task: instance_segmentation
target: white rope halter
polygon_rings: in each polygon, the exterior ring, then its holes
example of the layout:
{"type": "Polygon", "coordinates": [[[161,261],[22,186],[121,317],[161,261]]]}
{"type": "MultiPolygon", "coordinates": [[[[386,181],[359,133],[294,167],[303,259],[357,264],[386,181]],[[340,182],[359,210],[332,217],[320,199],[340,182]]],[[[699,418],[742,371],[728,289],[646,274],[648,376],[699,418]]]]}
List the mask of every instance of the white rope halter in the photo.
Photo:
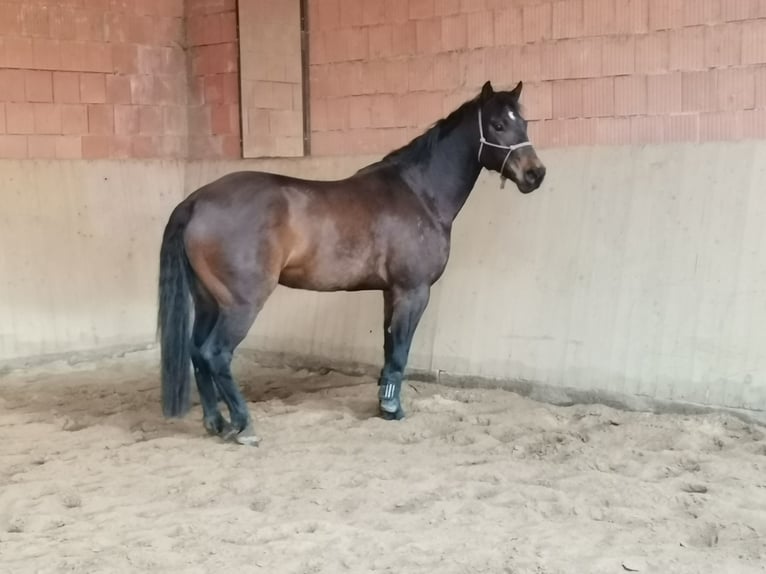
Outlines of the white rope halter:
{"type": "Polygon", "coordinates": [[[506,165],[512,153],[517,150],[524,147],[533,146],[529,140],[511,145],[503,145],[487,141],[483,133],[482,112],[480,105],[478,109],[479,138],[480,144],[477,159],[481,163],[481,154],[485,145],[496,148],[508,150],[500,170],[501,186],[500,184],[501,189],[504,188],[506,178],[504,174],[506,165]]]}

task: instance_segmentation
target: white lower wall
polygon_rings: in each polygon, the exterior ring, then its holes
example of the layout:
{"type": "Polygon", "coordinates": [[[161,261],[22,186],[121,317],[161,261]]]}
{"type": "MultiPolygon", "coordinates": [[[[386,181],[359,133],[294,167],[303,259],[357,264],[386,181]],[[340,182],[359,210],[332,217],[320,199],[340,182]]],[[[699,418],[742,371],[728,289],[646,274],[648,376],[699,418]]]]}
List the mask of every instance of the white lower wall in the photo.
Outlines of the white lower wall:
{"type": "MultiPolygon", "coordinates": [[[[585,390],[602,390],[721,406],[766,410],[766,142],[725,144],[547,150],[541,154],[549,170],[544,188],[524,197],[509,184],[500,191],[496,174],[483,174],[455,226],[452,255],[446,274],[437,285],[413,346],[412,367],[502,379],[523,379],[585,390]]],[[[72,162],[66,165],[5,161],[0,192],[5,206],[0,234],[4,255],[0,262],[0,359],[153,339],[157,256],[162,227],[174,203],[185,193],[228,171],[250,167],[324,179],[345,176],[374,158],[314,158],[282,161],[194,162],[185,166],[155,162],[72,162]],[[25,184],[7,179],[17,172],[25,184]]],[[[374,364],[382,361],[382,301],[379,293],[319,294],[279,288],[268,303],[244,345],[264,350],[374,364]]]]}

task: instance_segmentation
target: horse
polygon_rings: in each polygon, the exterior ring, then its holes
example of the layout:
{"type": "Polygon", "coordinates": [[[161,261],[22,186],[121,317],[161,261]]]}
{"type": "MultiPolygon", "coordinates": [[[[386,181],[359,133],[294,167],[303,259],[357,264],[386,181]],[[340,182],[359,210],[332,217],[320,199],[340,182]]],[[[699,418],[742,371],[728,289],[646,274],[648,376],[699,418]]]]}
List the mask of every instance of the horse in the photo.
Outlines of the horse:
{"type": "Polygon", "coordinates": [[[482,169],[499,172],[502,186],[509,178],[524,195],[538,189],[547,171],[529,140],[520,102],[523,83],[508,91],[495,90],[487,80],[478,93],[408,143],[343,179],[319,181],[259,171],[234,171],[193,191],[172,210],[164,230],[160,249],[158,331],[160,351],[162,413],[167,418],[181,418],[190,411],[191,361],[207,433],[245,445],[259,444],[248,408],[231,371],[233,353],[251,328],[260,310],[277,286],[322,292],[383,291],[383,364],[378,381],[379,416],[387,420],[402,420],[401,388],[413,337],[429,301],[430,289],[441,277],[449,259],[452,224],[469,196],[482,169]],[[229,422],[218,409],[219,398],[228,406],[229,422]]]}

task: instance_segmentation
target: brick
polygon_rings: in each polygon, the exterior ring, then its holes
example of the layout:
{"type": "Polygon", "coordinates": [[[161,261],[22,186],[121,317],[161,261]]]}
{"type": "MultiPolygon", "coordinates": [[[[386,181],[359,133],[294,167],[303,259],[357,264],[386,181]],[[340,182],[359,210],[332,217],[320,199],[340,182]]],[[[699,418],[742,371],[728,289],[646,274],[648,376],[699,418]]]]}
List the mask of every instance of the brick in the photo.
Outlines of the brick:
{"type": "Polygon", "coordinates": [[[552,82],[538,82],[534,83],[525,83],[522,99],[523,107],[523,114],[526,120],[532,120],[549,119],[553,117],[552,92],[552,82]]]}
{"type": "Polygon", "coordinates": [[[6,119],[5,104],[1,103],[0,104],[0,134],[2,134],[6,133],[6,119]]]}
{"type": "Polygon", "coordinates": [[[80,136],[65,136],[56,137],[55,152],[57,159],[80,159],[82,156],[82,145],[80,136]]]}
{"type": "Polygon", "coordinates": [[[48,18],[48,11],[46,6],[39,6],[32,4],[22,3],[21,8],[20,17],[19,21],[21,25],[21,34],[25,36],[36,37],[47,37],[50,33],[48,18]]]}
{"type": "Polygon", "coordinates": [[[727,21],[734,21],[749,20],[761,17],[766,16],[766,6],[764,6],[762,0],[724,0],[722,3],[722,18],[727,21]]]}
{"type": "Polygon", "coordinates": [[[555,39],[578,37],[584,35],[584,13],[583,0],[560,0],[552,4],[552,37],[555,39]]]}
{"type": "Polygon", "coordinates": [[[118,105],[114,105],[114,130],[116,135],[132,135],[140,133],[140,129],[139,112],[140,106],[130,105],[118,105]]]}
{"type": "Polygon", "coordinates": [[[564,40],[554,43],[550,43],[542,45],[542,62],[543,68],[550,79],[565,79],[595,77],[601,75],[601,71],[603,51],[603,40],[599,38],[583,38],[579,39],[564,40]]]}
{"type": "Polygon", "coordinates": [[[552,38],[552,4],[539,4],[537,5],[524,5],[522,11],[522,26],[524,41],[526,43],[532,43],[552,38]]]}
{"type": "Polygon", "coordinates": [[[626,76],[615,78],[614,82],[615,96],[615,114],[619,116],[629,116],[642,115],[647,112],[647,78],[644,76],[626,76]]]}
{"type": "Polygon", "coordinates": [[[208,103],[222,103],[224,98],[223,75],[219,74],[207,76],[204,77],[204,101],[208,103]]]}
{"type": "Polygon", "coordinates": [[[441,51],[441,19],[431,19],[429,20],[418,20],[416,23],[416,38],[417,52],[420,54],[434,54],[441,51]]]}
{"type": "Polygon", "coordinates": [[[61,108],[60,104],[46,103],[37,103],[32,105],[34,106],[34,130],[36,134],[62,134],[62,123],[61,108]]]}
{"type": "Polygon", "coordinates": [[[582,89],[583,107],[583,117],[602,117],[613,116],[615,112],[615,101],[614,78],[597,78],[585,80],[582,89]]]}
{"type": "Polygon", "coordinates": [[[742,137],[749,139],[766,139],[766,110],[762,109],[756,110],[746,110],[741,113],[742,133],[742,137]]]}
{"type": "Polygon", "coordinates": [[[336,0],[321,0],[309,2],[309,18],[312,28],[319,30],[330,30],[338,28],[340,21],[340,3],[336,0]]]}
{"type": "Polygon", "coordinates": [[[62,134],[75,134],[79,135],[87,133],[88,129],[88,125],[87,106],[83,104],[61,104],[62,134]]]}
{"type": "Polygon", "coordinates": [[[581,117],[583,113],[583,80],[561,80],[552,83],[552,118],[556,119],[560,119],[581,117]]]}
{"type": "Polygon", "coordinates": [[[76,103],[80,102],[80,81],[79,74],[75,72],[53,72],[52,80],[53,82],[53,101],[59,103],[76,103]]]}
{"type": "Polygon", "coordinates": [[[704,113],[700,115],[700,141],[712,141],[735,140],[742,139],[744,131],[742,125],[742,115],[737,112],[730,111],[728,112],[718,112],[704,113]]]}
{"type": "Polygon", "coordinates": [[[62,64],[61,59],[61,54],[58,41],[44,38],[35,38],[33,41],[33,47],[34,67],[41,70],[55,70],[60,69],[62,64]]]}
{"type": "MultiPolygon", "coordinates": [[[[538,81],[542,79],[550,79],[550,75],[543,66],[543,47],[540,45],[526,45],[518,48],[518,50],[514,50],[514,55],[511,62],[514,70],[518,77],[530,81],[538,81]]],[[[546,62],[547,60],[547,51],[546,53],[546,62]]]]}
{"type": "Polygon", "coordinates": [[[121,74],[133,74],[138,73],[138,47],[134,45],[118,45],[111,46],[111,56],[113,64],[113,72],[121,74]]]}
{"type": "Polygon", "coordinates": [[[614,118],[598,118],[596,125],[596,139],[599,144],[608,145],[626,145],[631,143],[631,131],[630,118],[624,118],[616,117],[614,118]]]}
{"type": "Polygon", "coordinates": [[[611,34],[615,33],[616,27],[616,0],[584,0],[583,4],[582,29],[584,34],[591,36],[597,36],[611,34]]]}
{"type": "Polygon", "coordinates": [[[409,19],[413,20],[428,19],[435,17],[435,11],[434,0],[409,0],[409,19]]]}
{"type": "Polygon", "coordinates": [[[447,51],[462,50],[467,46],[467,19],[465,15],[461,14],[446,17],[441,20],[441,36],[442,48],[447,51]]]}
{"type": "MultiPolygon", "coordinates": [[[[158,106],[144,105],[139,106],[139,133],[143,135],[158,135],[163,133],[163,121],[162,108],[158,106]]],[[[218,106],[211,106],[211,111],[215,109],[218,106]]]]}
{"type": "Polygon", "coordinates": [[[684,70],[705,69],[705,29],[702,27],[690,27],[670,32],[669,45],[669,65],[671,70],[684,70]]]}
{"type": "Polygon", "coordinates": [[[732,68],[717,71],[717,109],[722,110],[745,110],[754,108],[756,99],[755,74],[753,68],[732,68]]]}
{"type": "Polygon", "coordinates": [[[665,123],[663,131],[665,142],[695,142],[699,141],[699,114],[684,114],[682,115],[670,115],[665,117],[665,123]]]}
{"type": "Polygon", "coordinates": [[[385,4],[379,0],[361,0],[362,6],[362,17],[364,25],[373,25],[385,23],[386,19],[385,12],[385,4]]]}
{"type": "Polygon", "coordinates": [[[408,73],[409,79],[408,83],[410,91],[428,91],[433,89],[433,70],[431,58],[423,57],[417,57],[409,60],[408,65],[408,73]]]}
{"type": "Polygon", "coordinates": [[[742,27],[738,24],[723,24],[723,25],[707,27],[705,30],[705,67],[723,67],[739,65],[742,60],[741,56],[742,52],[742,27]]]}
{"type": "Polygon", "coordinates": [[[648,0],[618,0],[617,9],[615,12],[615,22],[614,33],[622,34],[623,33],[644,33],[648,31],[649,27],[649,9],[648,0]]]}
{"type": "Polygon", "coordinates": [[[433,64],[433,85],[435,89],[440,90],[449,91],[457,89],[460,85],[460,59],[458,55],[454,53],[439,54],[434,57],[433,64]]]}
{"type": "Polygon", "coordinates": [[[417,95],[416,107],[417,111],[417,126],[423,127],[432,123],[440,118],[443,114],[442,104],[443,96],[436,92],[429,92],[427,93],[421,93],[417,95]]]}
{"type": "Polygon", "coordinates": [[[597,120],[589,118],[579,118],[575,119],[565,120],[566,140],[568,146],[591,146],[596,144],[597,140],[597,120]]]}
{"type": "Polygon", "coordinates": [[[522,22],[522,10],[516,6],[510,8],[501,10],[494,12],[494,38],[496,46],[502,46],[519,45],[523,43],[522,22]]]}
{"type": "Polygon", "coordinates": [[[88,133],[93,134],[105,135],[114,133],[114,109],[112,105],[104,104],[88,104],[87,108],[88,122],[88,133]]]}
{"type": "MultiPolygon", "coordinates": [[[[404,60],[391,60],[383,62],[383,91],[387,93],[405,93],[408,89],[408,63],[404,60]]],[[[460,69],[459,65],[457,70],[458,76],[458,84],[460,81],[460,69]]],[[[454,56],[459,58],[459,53],[454,56]]]]}
{"type": "Polygon", "coordinates": [[[417,54],[417,45],[416,22],[408,22],[403,24],[398,25],[393,28],[392,33],[393,56],[407,56],[417,54]]]}
{"type": "Polygon", "coordinates": [[[624,35],[606,38],[604,40],[602,59],[602,75],[609,76],[628,75],[634,73],[635,69],[635,37],[624,35]]]}
{"type": "Polygon", "coordinates": [[[755,20],[743,23],[742,34],[742,64],[757,64],[766,63],[766,20],[755,20]]]}
{"type": "Polygon", "coordinates": [[[369,28],[369,58],[385,58],[390,57],[393,51],[393,31],[392,26],[386,25],[381,26],[377,26],[369,28]]]}
{"type": "Polygon", "coordinates": [[[327,100],[327,129],[332,130],[343,130],[348,129],[350,122],[350,102],[351,98],[335,98],[327,100]]]}
{"type": "Polygon", "coordinates": [[[366,128],[372,126],[372,96],[361,95],[348,98],[347,102],[348,108],[348,127],[353,129],[360,128],[366,128]]]}
{"type": "Polygon", "coordinates": [[[482,47],[493,46],[495,42],[494,35],[494,13],[490,12],[475,12],[467,14],[467,48],[478,48],[482,47]]]}
{"type": "Polygon", "coordinates": [[[485,70],[485,50],[473,50],[469,51],[460,52],[461,65],[460,67],[463,74],[462,83],[467,87],[477,90],[481,87],[486,80],[487,76],[485,70]]]}
{"type": "Polygon", "coordinates": [[[27,136],[19,135],[0,135],[0,157],[14,159],[22,159],[27,157],[27,136]]]}
{"type": "Polygon", "coordinates": [[[398,127],[400,120],[396,97],[388,94],[379,94],[372,97],[372,108],[374,112],[372,115],[372,127],[381,128],[385,128],[398,127]]]}
{"type": "Polygon", "coordinates": [[[100,73],[84,73],[80,75],[80,97],[82,102],[87,103],[106,103],[106,90],[105,75],[100,73]]]}
{"type": "Polygon", "coordinates": [[[647,77],[647,109],[650,114],[658,114],[677,113],[683,111],[682,100],[682,73],[674,73],[647,77]]]}
{"type": "Polygon", "coordinates": [[[669,37],[666,32],[656,32],[636,39],[635,72],[640,74],[651,73],[661,73],[669,70],[670,64],[670,52],[669,37]]]}
{"type": "Polygon", "coordinates": [[[683,21],[683,25],[687,26],[702,25],[709,25],[722,22],[723,18],[723,12],[722,5],[729,3],[728,0],[696,0],[695,2],[684,2],[683,21]]]}
{"type": "Polygon", "coordinates": [[[386,21],[390,23],[398,23],[407,21],[409,18],[409,0],[383,0],[385,4],[385,9],[386,21]]]}
{"type": "Polygon", "coordinates": [[[755,108],[766,108],[766,68],[761,67],[754,70],[755,100],[755,108]]]}
{"type": "Polygon", "coordinates": [[[56,136],[48,135],[30,135],[28,138],[28,157],[36,159],[52,159],[56,157],[56,136]]]}
{"type": "Polygon", "coordinates": [[[3,37],[5,57],[5,62],[7,67],[16,68],[22,68],[29,69],[35,67],[34,52],[33,42],[32,38],[20,38],[11,36],[3,37]]]}
{"type": "Polygon", "coordinates": [[[34,105],[30,103],[7,103],[5,107],[6,115],[6,132],[9,134],[30,134],[34,133],[34,105]]]}
{"type": "Polygon", "coordinates": [[[218,104],[211,107],[211,123],[212,133],[215,135],[238,133],[239,129],[239,117],[235,106],[223,104],[218,104]]]}
{"type": "MultiPolygon", "coordinates": [[[[649,30],[665,30],[684,27],[684,5],[687,0],[649,0],[649,30]]],[[[695,0],[696,3],[702,0],[695,0]]]]}
{"type": "Polygon", "coordinates": [[[530,122],[528,128],[528,135],[530,139],[536,147],[541,148],[562,147],[566,145],[565,120],[546,120],[544,121],[538,121],[530,122]]]}
{"type": "Polygon", "coordinates": [[[81,153],[83,159],[97,159],[112,158],[113,136],[105,135],[84,135],[81,139],[81,153]]]}
{"type": "Polygon", "coordinates": [[[434,0],[434,11],[435,15],[439,16],[443,16],[454,15],[460,13],[461,9],[461,4],[460,0],[434,0]]]}
{"type": "Polygon", "coordinates": [[[0,101],[9,102],[26,102],[25,84],[24,71],[20,70],[6,69],[0,69],[0,101]]]}
{"type": "Polygon", "coordinates": [[[131,103],[131,88],[130,79],[128,76],[116,75],[107,75],[105,79],[106,97],[107,102],[115,104],[126,104],[131,103]]]}
{"type": "Polygon", "coordinates": [[[641,144],[662,143],[664,140],[665,124],[665,118],[658,116],[639,116],[630,118],[631,126],[631,143],[635,145],[641,144]]]}
{"type": "Polygon", "coordinates": [[[30,102],[53,102],[53,94],[52,73],[48,71],[26,70],[24,76],[26,100],[30,102]]]}
{"type": "Polygon", "coordinates": [[[682,74],[682,112],[712,111],[717,109],[718,90],[717,75],[707,71],[700,71],[696,72],[686,72],[682,74]]]}
{"type": "MultiPolygon", "coordinates": [[[[163,133],[171,135],[185,135],[187,132],[187,115],[185,106],[166,106],[162,108],[163,116],[163,133]]],[[[238,110],[238,106],[234,106],[234,110],[238,110]]]]}
{"type": "MultiPolygon", "coordinates": [[[[363,3],[358,0],[339,0],[339,26],[342,28],[346,28],[356,26],[361,26],[363,23],[363,3]]],[[[380,2],[385,13],[386,6],[384,2],[380,2]]],[[[309,23],[310,28],[313,28],[313,24],[309,23]]]]}

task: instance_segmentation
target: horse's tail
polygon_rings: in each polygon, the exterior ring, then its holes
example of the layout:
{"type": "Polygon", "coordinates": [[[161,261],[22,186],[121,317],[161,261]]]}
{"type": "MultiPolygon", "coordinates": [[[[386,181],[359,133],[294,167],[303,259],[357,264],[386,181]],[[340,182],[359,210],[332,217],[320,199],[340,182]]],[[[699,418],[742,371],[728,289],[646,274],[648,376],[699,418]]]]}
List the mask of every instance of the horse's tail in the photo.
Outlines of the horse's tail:
{"type": "Polygon", "coordinates": [[[190,408],[190,388],[191,384],[190,365],[191,352],[190,329],[190,310],[189,267],[184,244],[183,233],[191,217],[192,207],[190,203],[184,203],[175,209],[171,215],[164,231],[160,252],[158,317],[157,326],[161,351],[161,382],[163,415],[168,418],[185,416],[190,408]]]}

